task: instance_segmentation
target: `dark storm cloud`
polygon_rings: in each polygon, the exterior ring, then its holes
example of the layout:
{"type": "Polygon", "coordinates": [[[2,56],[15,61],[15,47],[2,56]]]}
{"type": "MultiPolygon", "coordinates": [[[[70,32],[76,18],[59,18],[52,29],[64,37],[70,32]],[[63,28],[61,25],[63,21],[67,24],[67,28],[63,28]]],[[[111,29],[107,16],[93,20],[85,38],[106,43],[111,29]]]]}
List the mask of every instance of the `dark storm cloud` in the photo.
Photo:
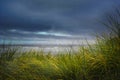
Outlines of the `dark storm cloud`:
{"type": "Polygon", "coordinates": [[[100,32],[104,30],[105,28],[100,26],[99,24],[95,24],[98,22],[96,20],[101,18],[105,12],[109,12],[114,5],[118,5],[120,2],[119,0],[0,0],[0,36],[8,37],[19,37],[17,38],[24,37],[38,37],[45,38],[50,37],[54,38],[65,37],[72,37],[68,35],[70,35],[74,38],[73,36],[84,35],[86,35],[95,32],[100,32]],[[15,32],[10,32],[10,30],[18,30],[15,32]],[[25,31],[30,33],[26,34],[24,33],[25,31]],[[38,32],[41,34],[36,34],[34,33],[38,32]]]}

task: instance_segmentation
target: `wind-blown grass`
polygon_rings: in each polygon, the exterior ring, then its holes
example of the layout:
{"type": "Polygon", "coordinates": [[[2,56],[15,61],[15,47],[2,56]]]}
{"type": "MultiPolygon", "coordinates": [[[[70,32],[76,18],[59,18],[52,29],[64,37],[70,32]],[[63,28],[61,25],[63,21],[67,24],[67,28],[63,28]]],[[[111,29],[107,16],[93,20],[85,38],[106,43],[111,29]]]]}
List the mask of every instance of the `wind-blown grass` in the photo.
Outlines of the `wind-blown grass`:
{"type": "Polygon", "coordinates": [[[17,54],[16,52],[16,49],[12,49],[10,48],[0,55],[0,79],[3,80],[120,80],[119,75],[120,77],[120,45],[118,44],[120,41],[120,39],[115,38],[113,39],[108,39],[107,37],[107,41],[105,38],[97,38],[97,43],[94,45],[90,45],[87,47],[83,47],[85,46],[79,48],[78,52],[66,52],[63,54],[51,55],[53,54],[47,53],[49,54],[44,54],[44,52],[31,51],[29,52],[20,53],[18,54],[22,54],[18,56],[13,56],[17,54]]]}

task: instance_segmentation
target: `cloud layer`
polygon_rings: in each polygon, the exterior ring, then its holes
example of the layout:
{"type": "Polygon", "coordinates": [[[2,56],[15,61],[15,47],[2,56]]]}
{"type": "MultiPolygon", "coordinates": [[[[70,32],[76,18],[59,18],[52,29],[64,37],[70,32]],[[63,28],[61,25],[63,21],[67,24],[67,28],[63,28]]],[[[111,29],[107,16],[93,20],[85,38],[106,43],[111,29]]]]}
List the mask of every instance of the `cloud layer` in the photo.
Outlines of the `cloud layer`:
{"type": "Polygon", "coordinates": [[[105,28],[104,27],[99,25],[96,20],[101,18],[104,14],[105,13],[110,11],[113,6],[119,4],[120,2],[119,0],[0,0],[0,38],[3,39],[5,39],[4,38],[9,40],[8,38],[14,39],[15,37],[22,40],[24,36],[25,37],[30,39],[28,40],[32,40],[29,38],[51,38],[58,39],[62,38],[77,39],[82,37],[85,36],[89,37],[90,36],[89,34],[100,32],[104,31],[105,28]]]}

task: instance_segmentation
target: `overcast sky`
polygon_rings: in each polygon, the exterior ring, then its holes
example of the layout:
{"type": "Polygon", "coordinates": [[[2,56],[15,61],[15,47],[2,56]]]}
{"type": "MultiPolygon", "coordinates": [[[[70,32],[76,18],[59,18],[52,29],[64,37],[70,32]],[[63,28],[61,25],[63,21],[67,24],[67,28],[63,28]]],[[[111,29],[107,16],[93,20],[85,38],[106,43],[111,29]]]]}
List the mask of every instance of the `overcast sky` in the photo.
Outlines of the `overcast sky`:
{"type": "Polygon", "coordinates": [[[89,39],[87,40],[92,42],[94,39],[95,38],[90,35],[97,33],[101,33],[104,32],[106,28],[103,26],[99,24],[99,20],[100,20],[103,18],[104,14],[110,12],[113,8],[120,4],[120,0],[0,0],[0,42],[1,44],[3,40],[6,40],[6,42],[11,41],[14,43],[23,44],[36,44],[40,43],[45,44],[49,43],[54,44],[68,44],[76,40],[78,41],[74,43],[77,44],[77,42],[81,41],[81,44],[86,38],[89,39]]]}

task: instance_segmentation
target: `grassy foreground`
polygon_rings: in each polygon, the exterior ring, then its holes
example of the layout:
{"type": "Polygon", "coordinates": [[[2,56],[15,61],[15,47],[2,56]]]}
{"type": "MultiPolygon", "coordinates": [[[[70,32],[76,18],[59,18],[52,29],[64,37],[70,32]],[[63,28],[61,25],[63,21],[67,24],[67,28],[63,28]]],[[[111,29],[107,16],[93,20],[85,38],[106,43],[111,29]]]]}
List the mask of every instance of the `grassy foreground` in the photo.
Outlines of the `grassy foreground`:
{"type": "MultiPolygon", "coordinates": [[[[5,49],[0,55],[0,80],[120,80],[120,39],[119,37],[109,38],[111,37],[105,38],[101,37],[96,39],[96,44],[94,45],[89,45],[88,43],[88,47],[80,47],[80,48],[77,53],[73,51],[71,52],[65,52],[61,54],[53,55],[49,53],[48,54],[44,54],[44,52],[40,51],[42,52],[31,51],[22,53],[16,53],[17,49],[15,48],[10,49],[10,48],[5,49]]],[[[1,52],[4,49],[0,49],[1,52]]]]}

